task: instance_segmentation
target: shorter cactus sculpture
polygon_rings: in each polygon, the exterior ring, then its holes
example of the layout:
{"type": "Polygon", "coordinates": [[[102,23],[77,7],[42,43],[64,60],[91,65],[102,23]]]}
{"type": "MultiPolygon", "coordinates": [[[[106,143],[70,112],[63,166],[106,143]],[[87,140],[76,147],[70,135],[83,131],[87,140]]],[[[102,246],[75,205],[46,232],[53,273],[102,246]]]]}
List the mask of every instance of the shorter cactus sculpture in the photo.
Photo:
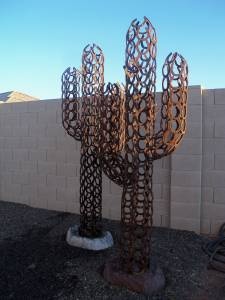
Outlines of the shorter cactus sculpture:
{"type": "Polygon", "coordinates": [[[77,69],[66,69],[62,76],[62,122],[65,129],[70,136],[81,142],[80,193],[80,221],[79,234],[84,237],[91,238],[101,237],[102,233],[102,226],[101,222],[102,216],[101,212],[102,204],[102,172],[99,159],[96,155],[96,146],[94,140],[96,129],[96,117],[98,108],[96,104],[97,99],[104,84],[104,57],[100,48],[96,45],[88,46],[83,50],[82,63],[82,70],[81,74],[77,69]]]}

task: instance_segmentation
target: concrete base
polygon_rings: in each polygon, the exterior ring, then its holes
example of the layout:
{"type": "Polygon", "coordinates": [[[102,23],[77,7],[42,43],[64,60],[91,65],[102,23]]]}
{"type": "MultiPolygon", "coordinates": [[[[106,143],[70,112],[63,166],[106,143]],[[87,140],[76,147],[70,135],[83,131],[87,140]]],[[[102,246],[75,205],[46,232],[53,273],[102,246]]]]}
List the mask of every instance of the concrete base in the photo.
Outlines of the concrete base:
{"type": "Polygon", "coordinates": [[[113,239],[111,233],[108,231],[103,232],[102,236],[101,237],[90,239],[92,238],[83,237],[79,235],[79,226],[77,225],[73,225],[75,226],[70,227],[67,233],[66,240],[68,244],[72,246],[96,251],[101,250],[103,250],[113,246],[113,239]]]}
{"type": "Polygon", "coordinates": [[[156,263],[155,261],[152,261],[149,271],[148,269],[145,273],[137,274],[130,274],[126,273],[120,269],[120,265],[117,259],[108,262],[105,266],[103,273],[104,278],[113,285],[122,286],[127,288],[133,291],[144,294],[150,296],[164,288],[165,284],[165,279],[164,275],[162,271],[156,263]]]}

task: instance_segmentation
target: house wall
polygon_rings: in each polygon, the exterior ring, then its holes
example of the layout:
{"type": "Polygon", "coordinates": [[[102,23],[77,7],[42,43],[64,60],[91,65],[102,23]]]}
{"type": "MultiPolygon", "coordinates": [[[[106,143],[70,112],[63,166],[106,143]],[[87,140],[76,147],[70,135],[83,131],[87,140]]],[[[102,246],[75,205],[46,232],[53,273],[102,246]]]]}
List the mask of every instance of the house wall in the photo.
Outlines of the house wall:
{"type": "MultiPolygon", "coordinates": [[[[225,113],[225,89],[202,90],[200,86],[191,86],[189,90],[188,117],[187,132],[179,148],[171,155],[163,159],[154,162],[154,174],[153,178],[154,186],[154,225],[191,230],[204,233],[216,233],[220,224],[225,221],[225,113]]],[[[10,201],[27,204],[34,207],[79,213],[79,180],[80,144],[66,134],[61,124],[61,100],[36,101],[0,104],[0,199],[4,201],[10,201]]],[[[103,175],[103,217],[120,220],[120,211],[121,189],[103,175]]]]}

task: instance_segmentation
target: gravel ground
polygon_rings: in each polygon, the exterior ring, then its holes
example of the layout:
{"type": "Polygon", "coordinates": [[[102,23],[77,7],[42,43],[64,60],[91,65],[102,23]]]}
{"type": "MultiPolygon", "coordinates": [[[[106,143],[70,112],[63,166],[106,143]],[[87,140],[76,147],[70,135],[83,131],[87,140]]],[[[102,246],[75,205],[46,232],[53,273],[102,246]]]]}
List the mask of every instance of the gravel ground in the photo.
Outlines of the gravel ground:
{"type": "Polygon", "coordinates": [[[115,243],[114,247],[104,251],[93,252],[68,246],[65,241],[65,234],[69,226],[79,223],[79,217],[73,214],[56,212],[33,208],[24,205],[0,201],[0,299],[93,299],[130,299],[175,300],[225,300],[225,274],[207,269],[208,258],[202,250],[202,245],[207,241],[206,237],[200,236],[192,232],[159,228],[153,228],[152,247],[152,255],[157,258],[159,264],[163,270],[166,278],[166,287],[161,293],[150,297],[137,294],[126,289],[109,285],[102,277],[101,273],[106,260],[115,256],[119,227],[119,222],[106,220],[103,221],[105,229],[110,230],[113,235],[115,243]]]}

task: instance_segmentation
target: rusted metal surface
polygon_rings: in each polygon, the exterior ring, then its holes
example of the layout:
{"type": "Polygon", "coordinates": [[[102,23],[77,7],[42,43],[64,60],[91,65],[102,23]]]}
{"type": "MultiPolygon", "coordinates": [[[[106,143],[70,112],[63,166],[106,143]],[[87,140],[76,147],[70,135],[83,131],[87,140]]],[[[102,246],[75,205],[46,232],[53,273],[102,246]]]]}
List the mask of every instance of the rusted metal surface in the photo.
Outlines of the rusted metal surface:
{"type": "Polygon", "coordinates": [[[163,68],[163,91],[161,101],[161,108],[156,107],[155,95],[156,87],[156,31],[148,19],[144,18],[142,24],[135,19],[129,27],[126,37],[125,75],[126,79],[125,90],[115,84],[107,84],[101,101],[99,140],[99,149],[103,170],[108,177],[123,188],[121,207],[121,216],[120,261],[124,272],[131,273],[141,273],[149,269],[151,249],[150,245],[151,231],[153,219],[153,196],[152,189],[153,161],[169,154],[176,149],[185,132],[186,124],[187,78],[187,65],[183,57],[177,53],[171,54],[167,57],[163,68]],[[156,126],[156,118],[158,109],[162,114],[158,130],[156,126]]]}
{"type": "Polygon", "coordinates": [[[68,134],[76,139],[81,141],[80,178],[80,223],[79,232],[81,236],[93,238],[101,235],[102,229],[101,221],[102,219],[102,172],[99,159],[96,155],[96,146],[94,142],[96,133],[97,119],[99,107],[97,104],[100,92],[104,83],[104,57],[100,48],[95,45],[87,45],[83,51],[82,60],[82,73],[74,68],[70,71],[69,67],[62,75],[62,123],[68,134]]]}

